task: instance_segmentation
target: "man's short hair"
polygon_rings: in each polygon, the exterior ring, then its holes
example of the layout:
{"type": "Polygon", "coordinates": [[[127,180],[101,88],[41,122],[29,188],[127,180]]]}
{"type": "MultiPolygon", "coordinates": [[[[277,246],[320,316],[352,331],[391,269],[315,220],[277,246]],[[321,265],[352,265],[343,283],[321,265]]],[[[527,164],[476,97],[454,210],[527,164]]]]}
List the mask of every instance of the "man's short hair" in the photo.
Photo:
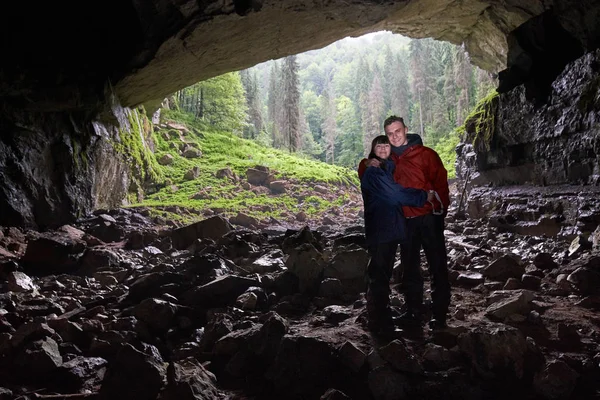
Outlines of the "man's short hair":
{"type": "Polygon", "coordinates": [[[385,119],[384,124],[384,128],[390,125],[395,122],[401,122],[404,127],[406,127],[406,125],[402,117],[397,117],[399,116],[392,115],[385,119]]]}

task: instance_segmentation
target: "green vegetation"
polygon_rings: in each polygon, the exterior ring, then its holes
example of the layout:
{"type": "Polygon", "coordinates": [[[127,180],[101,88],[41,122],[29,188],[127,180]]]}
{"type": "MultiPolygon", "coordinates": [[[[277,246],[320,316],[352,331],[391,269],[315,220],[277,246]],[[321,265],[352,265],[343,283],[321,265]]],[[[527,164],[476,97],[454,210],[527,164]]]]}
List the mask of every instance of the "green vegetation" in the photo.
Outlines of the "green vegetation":
{"type": "Polygon", "coordinates": [[[495,128],[495,117],[498,104],[498,93],[494,90],[488,93],[484,98],[480,100],[471,113],[465,120],[465,141],[470,141],[476,149],[489,151],[495,128]]]}
{"type": "Polygon", "coordinates": [[[437,144],[433,147],[439,155],[448,172],[448,179],[456,178],[456,171],[455,167],[456,159],[456,147],[460,142],[462,136],[464,136],[464,126],[454,129],[448,136],[447,136],[439,140],[437,144]]]}
{"type": "MultiPolygon", "coordinates": [[[[181,123],[187,126],[189,133],[184,135],[182,131],[171,128],[164,128],[153,133],[157,161],[168,154],[174,158],[171,164],[156,166],[165,183],[163,187],[133,206],[169,207],[177,206],[198,211],[212,209],[230,216],[241,211],[260,219],[303,211],[309,215],[323,212],[330,208],[345,204],[349,200],[347,195],[338,196],[334,201],[328,201],[322,196],[313,196],[311,188],[316,184],[333,185],[355,189],[359,184],[355,171],[298,156],[285,151],[262,146],[250,140],[217,130],[200,120],[194,121],[194,116],[180,111],[162,110],[163,121],[181,123]],[[284,179],[290,183],[287,193],[274,195],[268,190],[254,192],[243,187],[246,182],[246,170],[257,166],[267,166],[276,179],[284,179]],[[196,148],[202,152],[202,156],[197,158],[185,158],[179,153],[186,147],[196,148]],[[193,179],[186,179],[185,175],[196,166],[199,175],[193,179]],[[228,168],[232,174],[223,173],[228,168]],[[295,197],[305,191],[304,196],[295,197]]],[[[182,216],[169,215],[169,218],[181,219],[182,216]]]]}
{"type": "MultiPolygon", "coordinates": [[[[443,146],[454,140],[449,133],[463,124],[468,113],[489,90],[496,86],[495,79],[488,73],[472,66],[464,47],[430,39],[413,40],[390,32],[377,32],[356,38],[346,38],[319,50],[315,50],[297,55],[297,71],[300,96],[299,151],[325,162],[354,168],[365,155],[372,138],[383,133],[382,122],[391,114],[403,117],[410,130],[420,135],[427,146],[436,147],[441,140],[443,146]]],[[[281,117],[281,109],[295,108],[296,104],[284,100],[288,80],[284,70],[286,59],[265,62],[242,72],[251,80],[245,84],[250,121],[260,132],[259,126],[271,140],[272,147],[283,147],[285,143],[280,136],[289,126],[288,119],[281,117]]]]}
{"type": "Polygon", "coordinates": [[[151,139],[152,131],[152,125],[143,111],[134,109],[127,112],[130,128],[122,128],[119,133],[119,139],[113,142],[114,149],[122,155],[130,168],[132,183],[129,191],[132,195],[136,196],[140,194],[145,186],[158,183],[162,181],[164,177],[153,153],[149,148],[148,143],[151,139]]]}
{"type": "Polygon", "coordinates": [[[246,124],[247,105],[239,72],[231,72],[205,81],[199,82],[176,93],[174,97],[175,108],[187,113],[189,116],[209,124],[218,129],[241,133],[246,124]]]}
{"type": "Polygon", "coordinates": [[[355,167],[368,151],[372,138],[383,133],[382,121],[391,114],[403,116],[408,127],[420,134],[425,144],[437,150],[451,178],[455,177],[456,146],[461,140],[473,143],[478,150],[489,149],[495,127],[495,114],[498,101],[493,78],[485,72],[471,66],[465,48],[429,39],[411,40],[385,31],[357,38],[348,38],[325,48],[258,65],[247,70],[225,74],[180,90],[167,98],[168,109],[162,110],[162,123],[157,131],[143,113],[134,110],[128,114],[131,130],[123,130],[115,146],[126,158],[132,171],[131,201],[137,205],[150,206],[160,215],[177,220],[197,218],[208,209],[230,216],[242,212],[260,219],[271,217],[288,219],[301,210],[310,215],[341,207],[353,200],[360,204],[355,167]],[[246,176],[248,168],[268,167],[271,180],[285,180],[287,188],[283,194],[274,194],[265,186],[250,186],[246,176]],[[318,184],[326,186],[325,194],[317,193],[312,188],[318,184]]]}
{"type": "Polygon", "coordinates": [[[432,146],[438,153],[448,172],[448,178],[456,178],[456,173],[455,169],[456,155],[455,149],[462,139],[466,142],[471,142],[477,149],[489,151],[491,142],[495,128],[495,115],[498,104],[498,94],[495,90],[491,90],[485,97],[480,100],[466,119],[465,124],[455,129],[448,135],[440,139],[436,144],[432,146]]]}

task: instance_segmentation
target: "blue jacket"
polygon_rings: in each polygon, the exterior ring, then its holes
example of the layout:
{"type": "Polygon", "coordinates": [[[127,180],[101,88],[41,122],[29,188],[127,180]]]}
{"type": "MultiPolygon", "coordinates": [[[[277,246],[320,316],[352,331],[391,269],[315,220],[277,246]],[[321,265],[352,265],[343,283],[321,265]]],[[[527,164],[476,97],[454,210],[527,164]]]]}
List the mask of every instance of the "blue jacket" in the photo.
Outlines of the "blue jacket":
{"type": "Polygon", "coordinates": [[[426,203],[427,194],[423,189],[405,188],[394,182],[393,175],[395,166],[393,160],[384,160],[385,168],[367,167],[361,179],[361,188],[364,204],[365,235],[367,245],[406,240],[406,220],[402,212],[401,205],[418,207],[422,207],[426,203]]]}

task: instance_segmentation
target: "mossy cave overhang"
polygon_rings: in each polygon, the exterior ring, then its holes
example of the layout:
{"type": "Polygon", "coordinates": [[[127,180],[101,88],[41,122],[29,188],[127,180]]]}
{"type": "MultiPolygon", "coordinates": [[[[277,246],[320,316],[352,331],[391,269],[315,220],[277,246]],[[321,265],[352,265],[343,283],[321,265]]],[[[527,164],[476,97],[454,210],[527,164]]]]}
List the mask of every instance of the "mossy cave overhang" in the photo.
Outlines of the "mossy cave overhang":
{"type": "Polygon", "coordinates": [[[431,37],[465,45],[474,64],[492,72],[499,72],[501,90],[506,91],[525,83],[529,97],[543,102],[550,84],[568,62],[600,46],[600,6],[597,1],[561,0],[549,1],[515,0],[501,1],[491,0],[327,1],[291,0],[275,1],[243,0],[200,1],[174,0],[135,1],[109,0],[100,2],[15,2],[5,6],[0,15],[1,42],[0,53],[0,224],[50,226],[69,220],[96,207],[118,205],[123,193],[113,188],[126,186],[122,169],[105,161],[111,153],[103,144],[103,137],[111,135],[111,125],[121,125],[124,119],[117,109],[145,104],[149,110],[172,92],[197,82],[229,71],[242,69],[263,61],[322,47],[346,36],[355,36],[379,30],[388,30],[415,38],[431,37]],[[103,188],[111,188],[112,198],[105,196],[103,188]]]}

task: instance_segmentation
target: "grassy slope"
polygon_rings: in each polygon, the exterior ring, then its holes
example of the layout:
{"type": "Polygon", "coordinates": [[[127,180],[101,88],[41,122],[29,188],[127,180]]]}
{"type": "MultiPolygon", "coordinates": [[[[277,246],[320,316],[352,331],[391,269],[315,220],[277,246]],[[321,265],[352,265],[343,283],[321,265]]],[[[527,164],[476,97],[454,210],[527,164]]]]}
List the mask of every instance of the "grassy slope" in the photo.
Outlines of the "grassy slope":
{"type": "MultiPolygon", "coordinates": [[[[190,159],[183,158],[173,146],[178,146],[183,142],[178,138],[167,140],[164,137],[171,129],[165,128],[153,133],[156,146],[155,155],[158,160],[167,152],[174,157],[174,162],[168,166],[158,166],[167,180],[167,185],[155,193],[147,196],[144,201],[132,206],[177,206],[195,210],[199,213],[207,209],[212,209],[230,216],[240,211],[261,219],[271,216],[278,218],[303,211],[310,215],[320,214],[333,207],[342,206],[358,193],[358,180],[355,171],[296,156],[287,152],[261,146],[252,141],[243,139],[228,133],[219,132],[192,120],[188,115],[168,111],[163,114],[163,122],[170,121],[185,124],[192,132],[182,138],[184,142],[195,143],[202,152],[202,158],[190,159]],[[241,184],[246,181],[246,170],[257,165],[267,166],[277,178],[285,179],[294,183],[286,194],[275,195],[269,194],[256,194],[251,191],[243,189],[241,184]],[[338,188],[347,188],[346,193],[330,199],[309,190],[316,184],[338,188]],[[216,172],[228,167],[239,177],[239,181],[216,178],[216,172]],[[198,178],[188,181],[184,181],[184,173],[197,165],[200,170],[198,178]],[[197,200],[190,197],[203,190],[209,198],[197,200]],[[299,200],[295,195],[301,195],[299,200]]],[[[168,218],[189,219],[181,215],[169,215],[168,218]]]]}

